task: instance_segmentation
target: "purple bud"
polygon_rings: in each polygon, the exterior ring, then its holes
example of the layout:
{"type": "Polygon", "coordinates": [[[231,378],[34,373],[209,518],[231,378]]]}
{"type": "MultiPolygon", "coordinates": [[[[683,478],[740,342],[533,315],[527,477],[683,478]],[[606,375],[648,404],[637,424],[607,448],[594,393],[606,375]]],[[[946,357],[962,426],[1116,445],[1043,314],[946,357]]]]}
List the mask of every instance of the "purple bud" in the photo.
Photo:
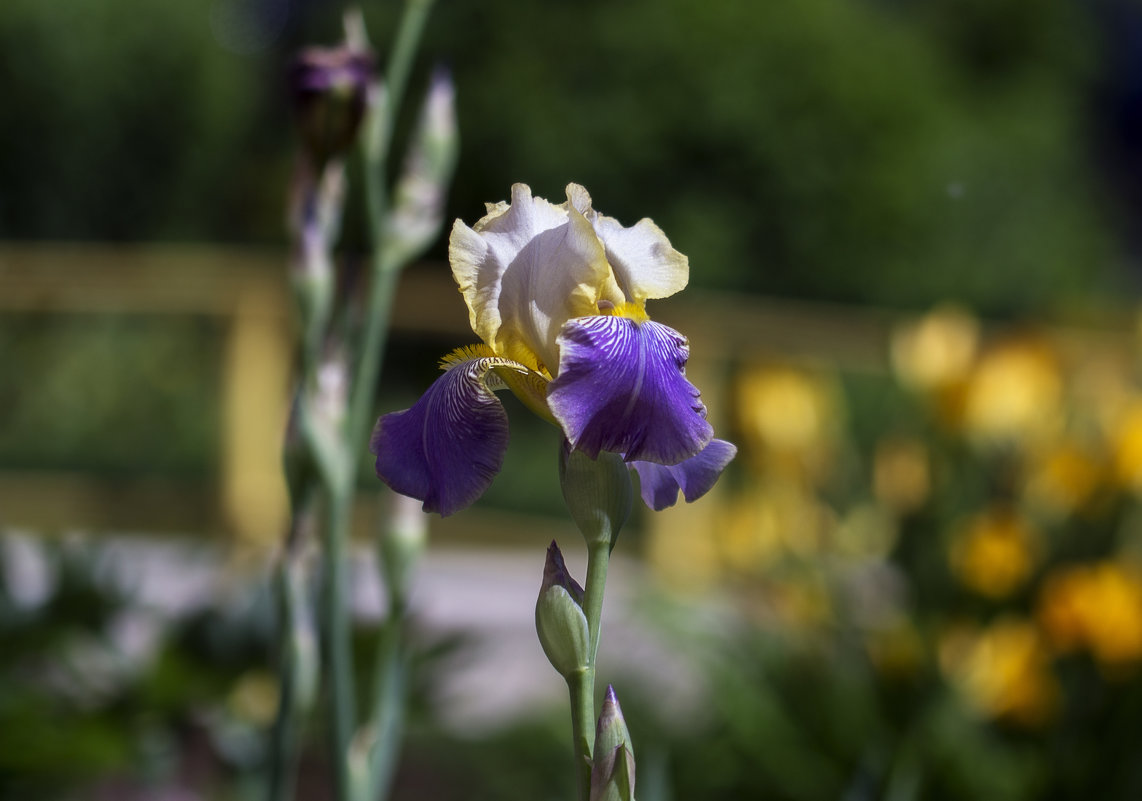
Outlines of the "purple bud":
{"type": "Polygon", "coordinates": [[[602,709],[598,718],[593,754],[589,801],[632,801],[635,787],[635,762],[629,733],[613,686],[608,685],[602,709]]]}
{"type": "Polygon", "coordinates": [[[562,553],[553,539],[547,550],[541,589],[541,593],[552,586],[560,586],[567,590],[576,603],[581,605],[583,601],[584,590],[570,574],[567,568],[562,553]]]}
{"type": "Polygon", "coordinates": [[[330,159],[344,154],[353,144],[364,115],[375,70],[375,58],[372,52],[343,45],[335,48],[308,47],[299,53],[290,69],[289,82],[299,129],[309,156],[319,167],[330,159]]]}

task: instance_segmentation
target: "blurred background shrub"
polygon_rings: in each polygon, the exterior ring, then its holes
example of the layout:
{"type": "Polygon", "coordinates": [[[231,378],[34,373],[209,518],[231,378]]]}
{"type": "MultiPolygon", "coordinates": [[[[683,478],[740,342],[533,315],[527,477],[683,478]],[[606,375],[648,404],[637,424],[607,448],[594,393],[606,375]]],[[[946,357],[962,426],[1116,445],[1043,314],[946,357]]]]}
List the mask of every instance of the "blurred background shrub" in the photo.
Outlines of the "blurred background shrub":
{"type": "MultiPolygon", "coordinates": [[[[519,4],[513,0],[468,4],[444,0],[435,12],[424,59],[450,63],[458,82],[463,150],[451,204],[456,216],[471,217],[516,181],[528,181],[540,196],[558,197],[568,180],[586,184],[606,213],[627,221],[651,215],[691,258],[697,285],[803,296],[916,306],[953,298],[996,313],[1072,303],[1076,292],[1112,292],[1124,283],[1114,229],[1121,218],[1109,186],[1136,184],[1121,123],[1140,69],[1128,60],[1131,3],[1016,0],[911,4],[847,0],[712,5],[683,0],[519,4]],[[1097,10],[1122,12],[1103,27],[1097,10]],[[1124,157],[1112,164],[1099,158],[1113,148],[1124,157]]],[[[195,5],[114,0],[77,7],[13,0],[0,11],[1,70],[10,122],[0,141],[0,235],[19,239],[190,240],[275,243],[283,240],[281,189],[288,179],[293,143],[282,76],[285,62],[298,44],[337,37],[337,15],[327,3],[278,0],[217,0],[195,5]]],[[[373,31],[391,31],[399,3],[364,4],[373,31]]]]}

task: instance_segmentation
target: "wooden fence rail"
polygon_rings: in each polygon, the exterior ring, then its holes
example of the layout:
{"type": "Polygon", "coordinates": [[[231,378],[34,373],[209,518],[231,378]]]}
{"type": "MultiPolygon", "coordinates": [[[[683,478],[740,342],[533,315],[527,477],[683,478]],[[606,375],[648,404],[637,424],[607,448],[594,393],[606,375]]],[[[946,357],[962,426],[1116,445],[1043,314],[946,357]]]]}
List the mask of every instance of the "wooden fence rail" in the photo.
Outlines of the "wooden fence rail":
{"type": "MultiPolygon", "coordinates": [[[[218,323],[225,339],[219,371],[222,428],[216,479],[197,483],[160,477],[112,478],[79,470],[32,471],[0,468],[0,525],[52,531],[78,527],[96,530],[225,534],[253,543],[275,542],[286,521],[286,499],[280,471],[280,450],[289,397],[294,336],[293,313],[284,251],[189,245],[19,244],[0,244],[0,315],[111,315],[208,316],[218,323]]],[[[715,422],[724,414],[733,365],[769,360],[826,362],[846,370],[888,372],[889,338],[900,317],[885,311],[692,291],[654,305],[654,316],[688,334],[692,344],[691,375],[702,387],[715,422]]],[[[394,309],[393,327],[405,336],[428,335],[465,344],[472,340],[465,309],[445,264],[422,264],[404,275],[394,309]]],[[[1130,350],[1136,342],[1132,319],[1121,315],[1094,329],[1058,330],[1058,340],[1067,347],[1130,350]]],[[[682,528],[687,511],[673,512],[682,528]]]]}

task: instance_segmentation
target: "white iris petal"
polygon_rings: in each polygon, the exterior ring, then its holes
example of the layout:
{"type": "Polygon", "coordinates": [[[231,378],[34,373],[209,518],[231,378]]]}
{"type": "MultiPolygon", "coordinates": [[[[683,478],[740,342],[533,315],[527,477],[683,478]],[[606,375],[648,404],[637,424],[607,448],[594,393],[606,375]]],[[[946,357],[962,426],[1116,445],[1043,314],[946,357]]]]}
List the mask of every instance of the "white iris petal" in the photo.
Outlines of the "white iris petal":
{"type": "Polygon", "coordinates": [[[451,236],[449,253],[455,278],[469,308],[470,322],[476,334],[498,354],[555,374],[559,363],[558,335],[567,320],[597,314],[600,301],[617,305],[667,296],[683,288],[689,279],[687,258],[672,248],[662,231],[647,218],[629,228],[594,211],[588,191],[576,184],[567,185],[567,202],[557,206],[534,196],[525,184],[513,185],[511,203],[488,204],[488,215],[471,227],[457,220],[451,236]]]}

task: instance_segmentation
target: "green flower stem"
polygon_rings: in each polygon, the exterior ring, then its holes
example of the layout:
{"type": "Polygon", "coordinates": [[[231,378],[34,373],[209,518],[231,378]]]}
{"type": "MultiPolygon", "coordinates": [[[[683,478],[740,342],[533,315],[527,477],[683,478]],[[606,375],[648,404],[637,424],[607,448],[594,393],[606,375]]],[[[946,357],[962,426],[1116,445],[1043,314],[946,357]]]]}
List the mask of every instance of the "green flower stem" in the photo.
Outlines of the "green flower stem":
{"type": "MultiPolygon", "coordinates": [[[[585,581],[583,609],[588,621],[588,630],[590,635],[589,656],[590,666],[594,667],[600,639],[601,615],[612,543],[607,539],[589,544],[587,572],[585,581]]],[[[592,729],[592,739],[594,734],[592,729]]]]}
{"type": "MultiPolygon", "coordinates": [[[[386,89],[367,132],[364,149],[365,188],[372,239],[373,264],[371,285],[365,311],[365,327],[357,344],[355,368],[343,434],[342,462],[331,487],[329,529],[328,624],[333,725],[338,801],[355,801],[350,748],[355,728],[356,695],[352,667],[351,635],[347,591],[347,553],[360,449],[367,439],[400,265],[386,259],[383,244],[388,158],[394,124],[432,0],[407,0],[386,74],[386,89]]],[[[367,788],[386,787],[399,742],[400,717],[386,718],[382,727],[376,710],[403,707],[403,701],[382,704],[391,693],[403,693],[403,683],[384,682],[382,686],[396,688],[382,693],[366,726],[377,736],[369,757],[370,775],[367,788]]]]}
{"type": "MultiPolygon", "coordinates": [[[[332,309],[331,279],[327,272],[329,253],[339,222],[341,194],[323,195],[337,182],[323,179],[331,171],[344,169],[340,162],[311,177],[311,183],[303,187],[302,218],[295,232],[298,264],[291,270],[303,328],[300,347],[302,381],[298,387],[296,401],[298,449],[308,449],[317,463],[315,473],[294,466],[302,474],[290,483],[292,523],[277,567],[276,584],[280,610],[279,705],[272,732],[267,790],[270,801],[288,801],[293,798],[302,723],[311,708],[319,666],[317,638],[308,595],[304,555],[312,536],[325,482],[320,478],[322,455],[312,424],[308,394],[319,368],[321,345],[332,309]],[[315,231],[320,234],[313,243],[315,231]]],[[[286,461],[290,459],[288,443],[286,461]]]]}
{"type": "Polygon", "coordinates": [[[387,209],[387,167],[393,127],[401,104],[412,64],[433,0],[407,0],[386,72],[386,87],[367,130],[364,148],[365,191],[369,217],[373,262],[371,289],[366,309],[365,326],[359,349],[346,427],[352,462],[350,484],[356,478],[355,443],[363,442],[371,423],[376,383],[379,376],[393,298],[400,266],[386,258],[384,244],[384,219],[387,209]]]}
{"type": "Polygon", "coordinates": [[[387,164],[393,131],[418,46],[434,0],[407,0],[385,73],[385,85],[384,92],[367,128],[364,151],[365,161],[365,185],[372,237],[375,273],[390,265],[382,265],[383,219],[386,207],[386,190],[387,164]]]}
{"type": "Polygon", "coordinates": [[[591,763],[595,721],[594,696],[594,685],[595,669],[592,665],[574,673],[567,678],[570,699],[573,735],[573,744],[575,767],[578,785],[578,801],[589,801],[591,763]]]}
{"type": "MultiPolygon", "coordinates": [[[[338,794],[338,801],[353,801],[350,748],[355,727],[356,692],[352,667],[351,628],[348,592],[348,549],[360,449],[367,441],[373,401],[389,326],[388,322],[399,272],[395,269],[375,269],[367,308],[366,325],[360,349],[345,427],[343,459],[331,489],[328,549],[329,563],[327,621],[330,651],[331,698],[338,794]]],[[[398,743],[387,740],[378,741],[374,748],[395,750],[398,743]]]]}
{"type": "MultiPolygon", "coordinates": [[[[285,633],[281,647],[279,674],[279,705],[272,735],[268,796],[271,801],[282,801],[292,797],[296,776],[296,760],[298,740],[298,712],[295,693],[296,673],[296,664],[293,652],[292,638],[289,632],[289,615],[287,611],[285,624],[282,628],[285,633]]],[[[288,607],[288,566],[282,563],[277,578],[280,593],[283,598],[283,607],[288,607]]]]}
{"type": "Polygon", "coordinates": [[[369,757],[370,786],[368,799],[382,799],[388,797],[397,762],[398,750],[406,713],[407,675],[406,617],[402,611],[394,610],[381,633],[374,680],[374,704],[371,722],[374,744],[369,757]]]}
{"type": "Polygon", "coordinates": [[[585,580],[583,610],[588,622],[589,641],[587,666],[567,679],[571,704],[574,752],[579,791],[579,801],[588,801],[590,792],[591,763],[596,724],[595,701],[595,689],[596,659],[600,638],[602,608],[611,549],[609,536],[589,543],[587,572],[585,580]]]}
{"type": "Polygon", "coordinates": [[[309,577],[305,562],[320,500],[319,482],[309,481],[300,487],[294,500],[291,527],[277,570],[276,585],[282,618],[280,629],[279,706],[272,734],[268,791],[270,801],[286,801],[293,797],[302,722],[312,706],[318,666],[316,634],[309,601],[309,577]]]}
{"type": "Polygon", "coordinates": [[[329,500],[329,515],[326,560],[327,569],[326,586],[326,632],[328,647],[330,700],[332,720],[332,742],[335,771],[335,785],[338,801],[351,801],[350,749],[355,723],[356,692],[353,673],[351,639],[351,616],[348,580],[348,543],[352,505],[352,492],[342,485],[333,492],[329,500]]]}
{"type": "Polygon", "coordinates": [[[296,778],[296,763],[300,710],[297,688],[299,664],[299,656],[296,629],[299,616],[293,584],[296,577],[294,562],[291,554],[281,559],[277,579],[283,615],[282,636],[279,675],[279,707],[272,736],[269,796],[272,801],[291,799],[296,778]]]}
{"type": "MultiPolygon", "coordinates": [[[[329,639],[329,659],[334,755],[336,766],[338,801],[354,801],[350,748],[355,729],[356,692],[352,666],[351,625],[348,592],[348,547],[360,449],[367,441],[376,383],[379,375],[391,308],[399,272],[395,269],[379,269],[374,271],[363,338],[346,421],[342,463],[333,484],[329,506],[327,630],[329,639]]],[[[373,748],[396,750],[398,737],[393,736],[377,741],[373,748]]]]}

